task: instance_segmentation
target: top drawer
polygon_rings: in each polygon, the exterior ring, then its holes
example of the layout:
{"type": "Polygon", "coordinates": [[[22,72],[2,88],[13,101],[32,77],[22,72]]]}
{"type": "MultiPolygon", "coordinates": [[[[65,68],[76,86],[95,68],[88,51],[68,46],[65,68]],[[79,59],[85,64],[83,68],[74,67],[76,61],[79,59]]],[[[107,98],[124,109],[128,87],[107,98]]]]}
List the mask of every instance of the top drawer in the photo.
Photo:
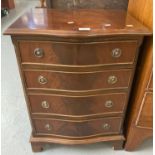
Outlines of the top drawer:
{"type": "Polygon", "coordinates": [[[137,49],[137,42],[138,41],[135,40],[131,41],[112,41],[102,42],[80,43],[73,43],[42,41],[21,41],[19,42],[19,46],[21,53],[21,58],[23,63],[45,63],[49,64],[66,65],[96,65],[117,64],[133,64],[135,57],[137,49]]]}

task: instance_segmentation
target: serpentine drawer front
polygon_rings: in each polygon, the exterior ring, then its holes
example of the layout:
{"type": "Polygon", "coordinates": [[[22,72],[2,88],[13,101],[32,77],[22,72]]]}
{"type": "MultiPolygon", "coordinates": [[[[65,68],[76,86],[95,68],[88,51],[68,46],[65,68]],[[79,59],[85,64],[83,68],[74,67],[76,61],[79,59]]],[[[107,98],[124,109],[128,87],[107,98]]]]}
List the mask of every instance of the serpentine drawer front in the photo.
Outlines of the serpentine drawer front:
{"type": "Polygon", "coordinates": [[[72,117],[77,116],[82,117],[86,116],[101,115],[110,115],[123,114],[127,100],[127,93],[119,92],[121,93],[115,93],[101,94],[90,96],[85,96],[81,97],[75,96],[70,96],[42,95],[41,94],[37,95],[29,95],[30,104],[31,106],[32,114],[36,115],[39,114],[49,115],[70,116],[72,117]]]}
{"type": "Polygon", "coordinates": [[[140,46],[143,40],[143,36],[150,34],[149,30],[124,11],[118,10],[100,10],[92,9],[88,10],[82,9],[71,10],[41,9],[34,9],[29,11],[22,16],[14,23],[9,27],[5,33],[11,35],[15,48],[21,77],[25,94],[28,109],[32,127],[32,133],[30,141],[32,146],[33,151],[37,152],[42,150],[44,144],[49,143],[72,144],[82,144],[106,141],[112,141],[115,149],[121,149],[125,138],[123,134],[124,127],[123,126],[132,85],[140,46]]]}
{"type": "Polygon", "coordinates": [[[102,119],[82,121],[77,122],[68,120],[67,121],[61,120],[35,119],[34,122],[35,128],[36,130],[36,134],[44,135],[49,134],[56,136],[65,136],[69,138],[80,138],[88,136],[102,135],[111,134],[120,134],[121,124],[122,119],[120,118],[102,118],[102,119]]]}
{"type": "Polygon", "coordinates": [[[20,40],[19,45],[21,52],[22,63],[45,63],[49,64],[70,65],[94,65],[111,64],[115,63],[122,64],[133,64],[135,59],[135,55],[137,51],[137,41],[135,40],[131,41],[125,40],[123,41],[112,41],[85,43],[78,43],[80,44],[71,43],[67,42],[67,43],[60,42],[34,41],[21,41],[20,40]]]}
{"type": "Polygon", "coordinates": [[[56,71],[58,72],[49,71],[51,72],[43,71],[25,71],[24,73],[26,81],[27,87],[28,88],[44,88],[66,90],[91,90],[95,89],[122,88],[128,88],[130,83],[132,70],[128,69],[124,70],[123,69],[121,70],[109,70],[98,72],[82,73],[78,73],[60,72],[56,71]]]}

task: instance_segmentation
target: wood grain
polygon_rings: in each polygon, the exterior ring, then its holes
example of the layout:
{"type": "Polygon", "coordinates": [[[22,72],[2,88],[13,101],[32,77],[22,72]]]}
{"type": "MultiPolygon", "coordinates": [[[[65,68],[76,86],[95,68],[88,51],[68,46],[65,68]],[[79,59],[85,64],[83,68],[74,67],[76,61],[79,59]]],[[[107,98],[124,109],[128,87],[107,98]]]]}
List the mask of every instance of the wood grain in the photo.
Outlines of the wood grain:
{"type": "Polygon", "coordinates": [[[35,119],[34,122],[36,131],[36,135],[54,135],[60,137],[76,138],[77,139],[89,137],[99,135],[115,134],[119,134],[121,130],[122,119],[120,118],[113,118],[107,117],[109,118],[96,119],[92,120],[78,121],[62,120],[50,119],[35,119]],[[104,129],[104,125],[107,124],[110,126],[108,129],[104,129]],[[51,128],[51,130],[46,129],[46,125],[49,124],[51,128]]]}
{"type": "MultiPolygon", "coordinates": [[[[127,140],[125,145],[125,149],[129,151],[133,151],[135,149],[146,139],[152,136],[152,131],[151,127],[152,121],[152,100],[150,95],[149,98],[145,98],[145,94],[147,93],[151,93],[153,91],[148,89],[148,87],[152,74],[153,59],[152,61],[153,53],[153,46],[152,37],[147,37],[144,42],[142,51],[140,52],[138,66],[135,83],[134,84],[132,96],[130,103],[131,107],[127,108],[130,109],[129,113],[128,113],[127,130],[126,134],[127,140]],[[135,136],[139,138],[135,139],[135,136]]],[[[153,1],[151,0],[130,0],[129,3],[129,12],[136,18],[145,25],[149,27],[151,29],[153,29],[152,22],[153,14],[152,16],[153,5],[153,1]]]]}
{"type": "Polygon", "coordinates": [[[120,10],[86,9],[72,9],[68,10],[44,9],[31,9],[10,26],[4,34],[11,34],[13,42],[15,46],[16,53],[26,99],[29,114],[32,125],[32,133],[31,142],[33,151],[41,151],[45,143],[76,144],[85,144],[102,141],[112,141],[115,149],[122,149],[124,138],[123,133],[124,125],[123,127],[127,104],[130,92],[138,56],[138,49],[142,42],[144,35],[151,35],[151,31],[146,27],[132,17],[127,12],[120,10]],[[34,48],[41,48],[45,51],[43,59],[37,59],[33,57],[34,48]],[[111,50],[116,47],[123,49],[121,55],[116,61],[111,56],[111,50]],[[43,99],[48,101],[51,108],[43,112],[39,104],[43,99]],[[104,107],[104,102],[110,98],[114,103],[113,110],[109,111],[104,107]],[[48,83],[41,84],[38,79],[39,75],[47,79],[42,80],[48,83]],[[116,83],[108,82],[110,76],[115,76],[116,83]],[[90,28],[89,31],[82,31],[78,28],[90,28]]]}
{"type": "Polygon", "coordinates": [[[29,95],[29,97],[31,109],[32,114],[36,115],[56,115],[61,116],[79,117],[83,117],[97,115],[116,115],[116,113],[123,114],[125,106],[127,103],[127,94],[125,93],[114,93],[112,94],[107,94],[92,96],[75,97],[71,96],[69,97],[65,96],[45,95],[37,94],[39,95],[29,95]],[[43,109],[42,104],[43,100],[47,102],[49,107],[48,108],[44,108],[43,109]],[[112,102],[112,106],[108,108],[107,104],[108,100],[112,102]]]}
{"type": "Polygon", "coordinates": [[[95,42],[79,44],[58,42],[34,41],[21,41],[20,40],[19,45],[21,52],[22,63],[33,63],[56,64],[72,66],[73,65],[94,65],[123,64],[133,64],[135,60],[135,56],[137,51],[137,47],[138,45],[136,40],[131,41],[124,40],[120,41],[117,41],[95,42]],[[34,51],[39,48],[43,50],[43,55],[42,57],[38,57],[34,55],[34,51]],[[120,56],[114,56],[114,50],[116,49],[120,49],[120,56]]]}
{"type": "Polygon", "coordinates": [[[36,88],[55,89],[71,91],[83,91],[87,90],[106,89],[110,89],[123,88],[125,89],[129,87],[131,81],[130,81],[132,73],[132,70],[128,69],[123,69],[121,70],[112,70],[100,72],[81,73],[59,72],[48,71],[42,70],[43,71],[34,70],[36,71],[26,70],[24,73],[27,86],[27,88],[36,88]],[[40,76],[45,77],[43,78],[47,79],[47,83],[45,84],[41,84],[37,81],[40,76]],[[116,82],[112,84],[109,82],[108,81],[111,76],[113,76],[118,79],[117,80],[116,82]]]}
{"type": "Polygon", "coordinates": [[[30,138],[31,146],[32,146],[32,150],[35,152],[39,152],[43,150],[44,145],[48,143],[49,144],[55,143],[58,144],[72,145],[83,144],[88,144],[100,142],[110,142],[114,145],[114,149],[120,149],[120,147],[122,144],[123,141],[124,143],[125,138],[124,136],[120,134],[120,135],[103,136],[90,138],[80,139],[75,139],[77,140],[71,139],[67,139],[55,137],[43,136],[36,136],[32,135],[30,138]]]}
{"type": "Polygon", "coordinates": [[[119,35],[121,36],[130,35],[134,36],[138,35],[142,36],[143,35],[151,35],[151,31],[147,28],[145,27],[136,20],[125,11],[121,10],[114,10],[92,9],[74,9],[69,10],[43,9],[32,9],[23,15],[14,23],[6,30],[4,34],[13,35],[25,35],[46,36],[69,37],[80,37],[89,38],[98,36],[115,36],[119,35]],[[80,31],[79,28],[90,28],[90,31],[80,31]],[[68,24],[69,21],[73,22],[73,24],[68,24]],[[106,25],[111,25],[109,26],[106,25]]]}
{"type": "Polygon", "coordinates": [[[153,24],[152,26],[153,20],[153,1],[151,0],[146,0],[148,1],[142,0],[129,0],[128,10],[133,17],[134,17],[142,23],[151,29],[153,28],[153,24]]]}
{"type": "Polygon", "coordinates": [[[67,139],[56,137],[53,136],[52,138],[48,136],[36,136],[32,134],[32,136],[30,138],[30,142],[33,143],[31,142],[36,143],[51,143],[64,144],[71,145],[84,144],[88,144],[100,142],[109,142],[120,141],[124,141],[125,139],[126,138],[122,135],[121,134],[108,136],[108,135],[97,137],[90,138],[80,139],[67,139]]]}

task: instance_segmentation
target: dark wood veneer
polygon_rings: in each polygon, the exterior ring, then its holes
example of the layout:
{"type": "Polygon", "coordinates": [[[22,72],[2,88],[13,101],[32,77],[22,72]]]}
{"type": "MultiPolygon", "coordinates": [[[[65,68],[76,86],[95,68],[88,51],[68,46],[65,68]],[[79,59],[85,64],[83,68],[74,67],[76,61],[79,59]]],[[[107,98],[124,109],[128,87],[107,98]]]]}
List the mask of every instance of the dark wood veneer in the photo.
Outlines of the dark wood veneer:
{"type": "Polygon", "coordinates": [[[19,45],[21,52],[22,63],[37,63],[48,64],[52,64],[69,65],[67,66],[76,65],[94,65],[115,64],[133,64],[135,59],[135,54],[137,51],[137,41],[135,40],[128,41],[122,40],[124,41],[114,41],[101,42],[79,43],[59,42],[39,41],[21,41],[20,40],[19,45]],[[34,50],[36,49],[39,48],[43,50],[43,56],[41,57],[36,57],[34,54],[34,50]],[[117,48],[121,49],[121,53],[119,57],[114,57],[112,51],[113,50],[117,48]]]}
{"type": "Polygon", "coordinates": [[[79,121],[63,120],[45,119],[35,119],[34,122],[36,132],[36,136],[37,134],[42,135],[48,135],[46,134],[55,135],[61,137],[75,138],[80,139],[78,138],[83,138],[100,135],[116,134],[120,134],[121,130],[122,118],[104,118],[102,119],[98,119],[83,121],[79,121]],[[104,125],[107,124],[110,126],[109,129],[104,129],[104,125]],[[51,129],[49,130],[46,129],[46,125],[49,124],[51,129]]]}
{"type": "Polygon", "coordinates": [[[31,110],[32,114],[49,115],[58,115],[74,117],[79,117],[93,115],[108,115],[106,114],[113,115],[111,114],[115,115],[117,113],[122,114],[124,111],[127,100],[127,94],[125,93],[110,93],[112,94],[107,94],[91,96],[82,96],[84,97],[77,96],[73,96],[67,97],[69,96],[43,95],[29,95],[30,104],[31,106],[31,110]],[[42,102],[45,101],[47,102],[49,106],[48,108],[43,108],[42,106],[42,102]],[[112,101],[112,106],[110,107],[106,107],[106,102],[108,101],[112,101]]]}
{"type": "Polygon", "coordinates": [[[128,69],[124,69],[120,70],[113,70],[100,72],[80,73],[61,72],[45,71],[39,71],[35,70],[35,71],[28,70],[24,72],[27,88],[45,88],[54,89],[79,91],[80,90],[87,90],[100,89],[128,88],[130,84],[131,74],[132,76],[132,70],[128,69]],[[39,76],[42,76],[47,79],[47,83],[45,84],[40,84],[38,81],[39,76]],[[108,82],[108,80],[111,76],[115,76],[117,79],[116,83],[112,84],[108,82]]]}
{"type": "Polygon", "coordinates": [[[125,117],[128,100],[138,56],[138,49],[142,42],[144,35],[150,35],[151,33],[148,29],[137,21],[126,12],[121,10],[83,9],[62,10],[52,9],[32,9],[22,16],[6,30],[5,34],[11,35],[15,48],[21,77],[25,94],[27,105],[32,127],[32,135],[30,140],[33,151],[42,151],[42,146],[46,143],[75,144],[82,144],[105,141],[112,141],[115,149],[121,149],[124,141],[123,130],[123,122],[125,117]],[[44,51],[44,56],[39,58],[34,56],[34,50],[41,47],[44,51]],[[114,58],[111,54],[114,48],[121,48],[121,53],[120,57],[114,58]],[[44,100],[48,101],[51,107],[46,110],[40,107],[40,103],[44,100]],[[113,100],[114,104],[111,110],[106,108],[104,103],[108,100],[113,100]],[[111,75],[117,77],[117,82],[112,84],[107,81],[111,75]],[[38,76],[42,76],[47,79],[47,84],[41,84],[38,80],[38,76]],[[89,31],[82,31],[78,28],[90,28],[89,31]],[[103,129],[105,124],[110,126],[105,132],[103,129]],[[52,130],[48,127],[52,125],[52,130]]]}
{"type": "Polygon", "coordinates": [[[5,34],[18,35],[25,35],[44,36],[69,37],[76,37],[74,38],[82,37],[87,38],[103,36],[115,36],[119,35],[121,36],[130,35],[134,36],[138,35],[142,36],[143,35],[151,35],[150,31],[131,16],[128,12],[121,10],[114,10],[92,9],[73,9],[69,10],[61,9],[31,9],[31,10],[27,12],[22,16],[5,31],[5,34]],[[89,31],[79,31],[79,28],[91,28],[91,30],[89,31]],[[75,24],[69,24],[67,23],[71,21],[75,22],[73,23],[75,24]],[[106,26],[106,24],[110,24],[110,26],[106,26]]]}

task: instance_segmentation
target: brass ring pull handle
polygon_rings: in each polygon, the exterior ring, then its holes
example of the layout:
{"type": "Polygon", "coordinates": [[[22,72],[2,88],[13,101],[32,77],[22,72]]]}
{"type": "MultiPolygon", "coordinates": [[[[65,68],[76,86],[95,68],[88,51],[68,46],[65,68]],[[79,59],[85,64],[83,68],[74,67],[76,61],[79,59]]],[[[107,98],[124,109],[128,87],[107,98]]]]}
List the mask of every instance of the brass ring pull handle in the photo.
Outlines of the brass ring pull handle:
{"type": "Polygon", "coordinates": [[[108,108],[114,107],[113,106],[113,102],[111,100],[107,100],[105,103],[105,107],[108,108]]]}
{"type": "Polygon", "coordinates": [[[123,51],[119,48],[116,48],[112,50],[112,57],[117,58],[119,58],[121,56],[122,52],[123,51]]]}
{"type": "Polygon", "coordinates": [[[46,78],[42,76],[39,76],[38,78],[38,82],[41,84],[46,84],[48,82],[46,78]]]}
{"type": "Polygon", "coordinates": [[[34,53],[35,57],[42,58],[44,56],[44,52],[43,49],[39,48],[36,48],[34,51],[34,53]]]}
{"type": "Polygon", "coordinates": [[[46,101],[42,101],[41,104],[42,108],[47,109],[49,108],[49,103],[46,101]]]}
{"type": "Polygon", "coordinates": [[[51,131],[52,129],[51,125],[50,124],[46,124],[45,127],[46,130],[51,131]]]}
{"type": "Polygon", "coordinates": [[[104,123],[102,126],[103,129],[105,130],[109,130],[111,126],[107,123],[104,123]]]}
{"type": "Polygon", "coordinates": [[[117,81],[117,77],[112,75],[113,76],[109,76],[108,79],[108,83],[111,84],[115,84],[117,81]]]}

